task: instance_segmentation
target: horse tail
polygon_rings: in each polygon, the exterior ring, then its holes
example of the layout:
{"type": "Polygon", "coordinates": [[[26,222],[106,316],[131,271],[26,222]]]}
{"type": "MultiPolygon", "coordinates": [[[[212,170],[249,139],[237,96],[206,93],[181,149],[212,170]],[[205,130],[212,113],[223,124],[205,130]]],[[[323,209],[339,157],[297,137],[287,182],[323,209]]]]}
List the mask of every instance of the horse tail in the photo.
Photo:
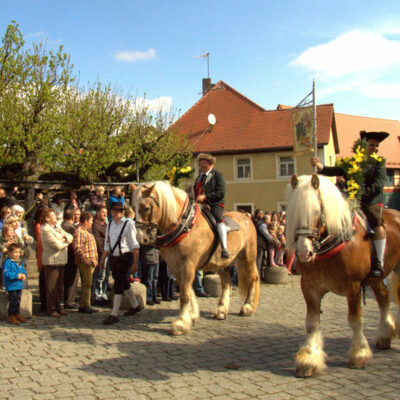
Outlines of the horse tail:
{"type": "Polygon", "coordinates": [[[400,270],[398,273],[396,270],[391,273],[390,280],[390,291],[391,297],[400,307],[400,270]]]}
{"type": "Polygon", "coordinates": [[[257,238],[255,228],[250,218],[246,223],[246,244],[243,253],[238,258],[239,268],[237,268],[239,289],[241,296],[245,298],[246,303],[251,305],[251,312],[254,312],[258,304],[260,288],[260,279],[256,262],[257,248],[257,238]]]}

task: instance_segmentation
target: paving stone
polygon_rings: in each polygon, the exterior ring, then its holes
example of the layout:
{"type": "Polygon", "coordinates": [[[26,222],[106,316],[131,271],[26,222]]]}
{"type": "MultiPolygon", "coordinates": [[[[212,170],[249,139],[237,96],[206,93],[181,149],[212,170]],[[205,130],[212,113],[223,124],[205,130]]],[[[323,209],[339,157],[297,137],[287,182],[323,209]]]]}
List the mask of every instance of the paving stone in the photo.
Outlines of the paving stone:
{"type": "MultiPolygon", "coordinates": [[[[110,327],[103,326],[102,321],[110,311],[102,308],[98,314],[88,316],[73,312],[56,321],[42,315],[35,315],[28,323],[14,327],[0,320],[0,399],[16,398],[31,399],[121,399],[156,400],[160,399],[201,400],[242,400],[255,399],[282,400],[355,399],[376,398],[388,400],[397,398],[400,391],[400,341],[394,339],[391,350],[383,352],[374,350],[374,358],[364,371],[347,369],[347,355],[351,342],[351,333],[346,320],[347,308],[345,299],[328,293],[322,303],[321,326],[325,341],[328,369],[323,374],[307,379],[296,379],[294,360],[295,354],[304,341],[305,304],[301,293],[298,276],[292,276],[290,285],[261,285],[259,308],[251,318],[238,317],[241,302],[238,291],[232,291],[230,312],[227,321],[216,321],[211,317],[218,300],[212,298],[198,299],[202,315],[190,333],[182,337],[169,336],[169,325],[178,315],[178,302],[165,302],[145,310],[133,318],[121,317],[119,323],[110,327]],[[230,369],[228,365],[236,365],[237,369],[230,369]]],[[[367,291],[367,306],[363,308],[365,334],[371,345],[379,320],[379,312],[375,302],[370,299],[367,291]]],[[[34,279],[30,281],[35,304],[38,297],[34,279]]],[[[392,312],[397,308],[392,304],[392,312]]]]}

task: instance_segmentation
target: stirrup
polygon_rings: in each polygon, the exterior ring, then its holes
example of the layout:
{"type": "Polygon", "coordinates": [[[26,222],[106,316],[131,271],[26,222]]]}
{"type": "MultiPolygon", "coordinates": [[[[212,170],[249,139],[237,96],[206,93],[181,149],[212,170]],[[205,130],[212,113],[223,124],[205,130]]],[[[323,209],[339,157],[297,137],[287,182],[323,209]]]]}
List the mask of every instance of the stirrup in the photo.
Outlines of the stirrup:
{"type": "Polygon", "coordinates": [[[383,265],[381,260],[377,259],[371,267],[370,276],[377,278],[384,276],[384,270],[383,265]]]}

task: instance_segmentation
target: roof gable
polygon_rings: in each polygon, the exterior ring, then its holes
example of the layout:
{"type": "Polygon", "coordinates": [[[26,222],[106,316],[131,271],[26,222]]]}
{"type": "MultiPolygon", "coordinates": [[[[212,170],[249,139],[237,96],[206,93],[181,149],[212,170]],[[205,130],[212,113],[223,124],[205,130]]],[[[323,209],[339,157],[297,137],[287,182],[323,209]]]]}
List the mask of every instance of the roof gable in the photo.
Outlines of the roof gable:
{"type": "MultiPolygon", "coordinates": [[[[232,88],[220,80],[216,85],[172,125],[182,134],[188,134],[188,138],[194,148],[194,152],[207,152],[218,153],[229,152],[262,151],[281,149],[289,149],[293,147],[293,131],[291,115],[294,109],[287,106],[278,110],[266,110],[232,88]],[[211,128],[207,118],[210,113],[215,114],[217,123],[211,128]]],[[[319,144],[328,144],[333,121],[333,104],[317,106],[317,127],[319,144]]]]}

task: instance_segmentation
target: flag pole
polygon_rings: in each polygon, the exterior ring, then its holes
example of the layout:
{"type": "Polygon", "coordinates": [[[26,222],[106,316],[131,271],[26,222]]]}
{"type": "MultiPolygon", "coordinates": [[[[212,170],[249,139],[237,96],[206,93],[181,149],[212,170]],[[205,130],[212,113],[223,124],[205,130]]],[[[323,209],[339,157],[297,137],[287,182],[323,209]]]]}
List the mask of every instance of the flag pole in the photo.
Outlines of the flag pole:
{"type": "MultiPolygon", "coordinates": [[[[315,79],[313,79],[312,99],[313,103],[313,108],[314,128],[314,157],[318,157],[317,148],[317,113],[316,109],[315,90],[315,79]]],[[[317,173],[318,171],[317,166],[315,166],[314,169],[314,173],[317,173]]]]}

